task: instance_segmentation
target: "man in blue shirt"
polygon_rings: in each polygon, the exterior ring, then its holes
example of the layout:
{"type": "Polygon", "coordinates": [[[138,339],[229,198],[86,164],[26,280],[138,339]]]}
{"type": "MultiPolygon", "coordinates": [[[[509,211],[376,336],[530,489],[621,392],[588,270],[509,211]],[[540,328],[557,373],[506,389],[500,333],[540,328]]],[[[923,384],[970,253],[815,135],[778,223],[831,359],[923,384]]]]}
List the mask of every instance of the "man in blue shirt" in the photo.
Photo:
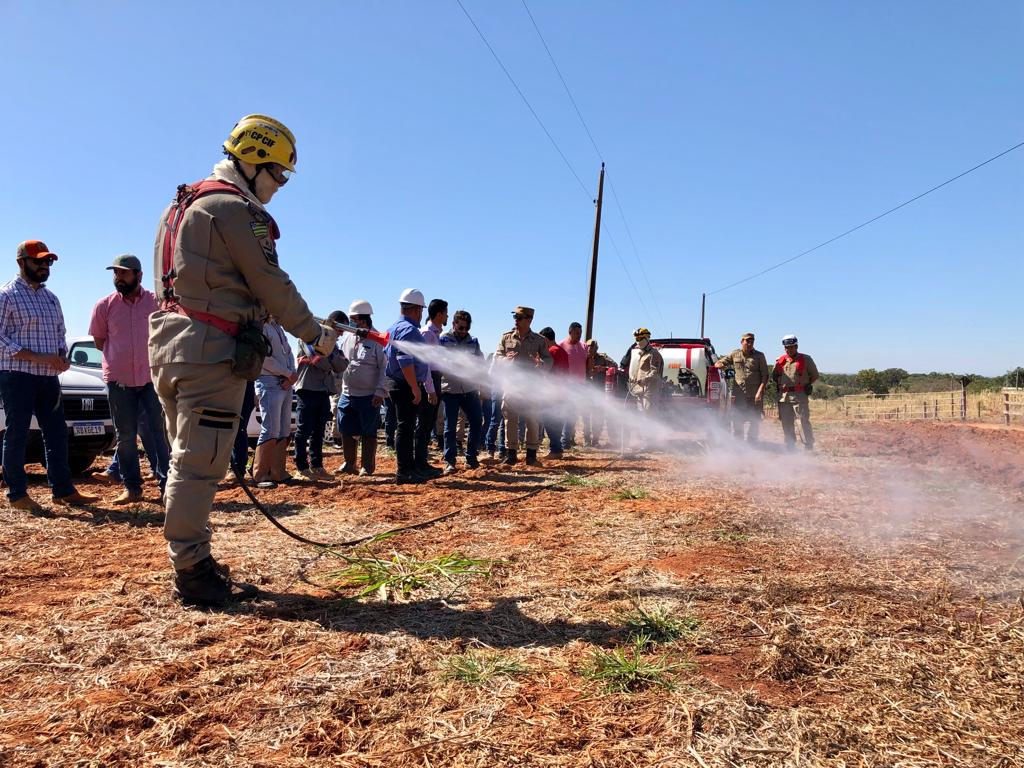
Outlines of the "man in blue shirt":
{"type": "Polygon", "coordinates": [[[395,443],[397,462],[396,482],[402,484],[422,482],[430,478],[418,472],[415,467],[414,446],[417,413],[423,408],[431,408],[437,404],[437,397],[428,365],[405,350],[400,350],[394,342],[424,344],[424,339],[419,329],[426,303],[422,293],[416,289],[405,289],[399,299],[402,316],[388,330],[390,342],[386,347],[387,361],[386,373],[391,398],[395,405],[397,420],[395,443]]]}

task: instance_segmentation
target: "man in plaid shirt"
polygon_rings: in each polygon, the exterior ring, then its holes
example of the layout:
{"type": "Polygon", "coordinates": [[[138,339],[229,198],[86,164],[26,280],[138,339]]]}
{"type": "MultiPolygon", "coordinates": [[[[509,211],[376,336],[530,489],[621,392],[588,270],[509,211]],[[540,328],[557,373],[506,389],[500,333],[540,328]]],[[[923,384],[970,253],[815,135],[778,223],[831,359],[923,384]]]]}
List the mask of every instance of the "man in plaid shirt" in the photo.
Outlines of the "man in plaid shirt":
{"type": "Polygon", "coordinates": [[[95,497],[79,493],[72,484],[68,458],[67,434],[58,375],[69,368],[64,320],[59,300],[44,285],[49,276],[51,266],[58,258],[42,241],[28,240],[18,246],[17,253],[20,275],[0,288],[0,394],[5,412],[6,426],[3,443],[3,474],[8,487],[7,495],[12,508],[38,512],[41,508],[27,493],[27,481],[24,465],[26,446],[31,418],[35,416],[43,437],[47,463],[47,474],[54,501],[70,505],[84,505],[96,501],[95,497]]]}

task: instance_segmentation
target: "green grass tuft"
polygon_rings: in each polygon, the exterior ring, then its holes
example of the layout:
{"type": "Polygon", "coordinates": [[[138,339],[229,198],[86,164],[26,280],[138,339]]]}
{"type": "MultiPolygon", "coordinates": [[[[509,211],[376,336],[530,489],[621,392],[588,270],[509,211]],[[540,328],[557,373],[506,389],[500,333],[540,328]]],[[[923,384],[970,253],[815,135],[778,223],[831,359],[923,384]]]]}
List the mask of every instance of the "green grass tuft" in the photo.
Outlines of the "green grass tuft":
{"type": "Polygon", "coordinates": [[[605,485],[605,481],[598,479],[582,475],[570,473],[565,473],[563,477],[559,482],[560,484],[571,487],[601,487],[605,485]]]}
{"type": "Polygon", "coordinates": [[[385,538],[379,537],[349,554],[331,550],[325,551],[346,563],[345,567],[325,574],[330,589],[357,589],[356,598],[365,598],[376,593],[382,600],[397,599],[408,600],[415,591],[431,590],[444,599],[449,599],[473,580],[490,578],[494,564],[491,560],[469,558],[457,552],[430,559],[423,559],[395,551],[385,554],[377,554],[373,547],[385,538]]]}
{"type": "Polygon", "coordinates": [[[527,668],[519,662],[501,654],[487,654],[477,651],[469,651],[463,654],[453,655],[442,660],[441,666],[444,677],[458,681],[468,685],[479,685],[497,677],[509,677],[521,675],[528,673],[527,668]]]}
{"type": "Polygon", "coordinates": [[[645,606],[637,601],[632,610],[622,615],[622,620],[627,629],[630,640],[635,643],[641,638],[645,639],[647,645],[673,642],[678,639],[694,635],[700,629],[700,620],[692,616],[676,616],[667,606],[645,606]]]}
{"type": "Polygon", "coordinates": [[[631,646],[610,650],[594,649],[589,662],[581,671],[584,677],[602,684],[605,690],[612,693],[631,693],[651,687],[659,687],[671,691],[675,687],[671,677],[677,671],[688,665],[669,662],[666,655],[655,659],[647,659],[644,655],[644,650],[650,643],[650,639],[642,636],[635,639],[631,646]]]}

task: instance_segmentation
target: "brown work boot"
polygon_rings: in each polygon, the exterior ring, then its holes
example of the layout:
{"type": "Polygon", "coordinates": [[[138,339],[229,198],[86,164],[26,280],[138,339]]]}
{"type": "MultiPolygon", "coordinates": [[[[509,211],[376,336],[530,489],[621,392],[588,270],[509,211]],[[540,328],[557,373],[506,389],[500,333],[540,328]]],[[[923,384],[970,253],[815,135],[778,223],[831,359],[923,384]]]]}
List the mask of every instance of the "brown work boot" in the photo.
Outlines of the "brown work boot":
{"type": "Polygon", "coordinates": [[[373,475],[375,469],[377,446],[377,441],[376,434],[361,437],[361,466],[360,475],[373,475]]]}
{"type": "Polygon", "coordinates": [[[270,471],[272,480],[280,484],[286,484],[290,482],[292,478],[287,468],[288,454],[290,438],[284,438],[276,441],[276,447],[274,452],[270,471]]]}
{"type": "Polygon", "coordinates": [[[504,460],[500,463],[505,466],[513,466],[518,463],[517,451],[513,450],[507,450],[504,460]]]}
{"type": "Polygon", "coordinates": [[[317,480],[324,482],[328,482],[333,480],[333,476],[322,467],[313,467],[310,471],[317,480]]]}
{"type": "Polygon", "coordinates": [[[257,488],[276,488],[276,484],[271,477],[271,464],[275,449],[277,444],[277,440],[268,440],[256,446],[253,464],[253,480],[257,488]]]}
{"type": "Polygon", "coordinates": [[[232,581],[229,566],[219,564],[210,556],[188,568],[177,570],[175,574],[175,591],[178,598],[182,603],[203,606],[219,606],[232,602],[253,599],[258,595],[258,589],[253,585],[232,581]]]}
{"type": "Polygon", "coordinates": [[[527,449],[525,463],[530,466],[542,466],[538,458],[536,449],[527,449]]]}
{"type": "Polygon", "coordinates": [[[350,474],[355,475],[357,472],[356,464],[357,448],[357,440],[355,436],[349,435],[342,435],[343,462],[335,472],[337,474],[350,474]]]}
{"type": "Polygon", "coordinates": [[[9,503],[10,507],[18,510],[31,512],[33,513],[40,512],[44,509],[29,496],[27,495],[9,503]]]}
{"type": "Polygon", "coordinates": [[[72,506],[85,506],[93,504],[99,500],[98,497],[82,493],[77,490],[73,492],[59,497],[53,497],[53,501],[63,505],[72,506]]]}
{"type": "Polygon", "coordinates": [[[311,482],[316,483],[319,479],[315,472],[309,468],[304,469],[297,469],[295,473],[291,476],[295,479],[301,482],[311,482]]]}
{"type": "Polygon", "coordinates": [[[111,502],[116,505],[124,505],[140,503],[144,502],[143,492],[140,490],[125,489],[120,495],[111,502]]]}

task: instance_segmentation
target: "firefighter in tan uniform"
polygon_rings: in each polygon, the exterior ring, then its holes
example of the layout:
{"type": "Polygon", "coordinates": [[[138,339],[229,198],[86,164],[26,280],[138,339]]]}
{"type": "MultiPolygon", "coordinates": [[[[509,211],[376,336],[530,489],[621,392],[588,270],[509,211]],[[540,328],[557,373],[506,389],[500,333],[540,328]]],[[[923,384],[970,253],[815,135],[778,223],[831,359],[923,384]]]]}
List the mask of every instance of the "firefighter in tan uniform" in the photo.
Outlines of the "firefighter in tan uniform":
{"type": "Polygon", "coordinates": [[[770,371],[765,355],[754,348],[755,337],[753,333],[746,333],[741,338],[741,347],[716,360],[715,367],[734,371],[734,378],[730,418],[734,435],[741,440],[744,436],[744,423],[750,423],[746,437],[747,441],[753,443],[758,439],[760,421],[763,417],[763,395],[769,379],[770,371]]]}
{"type": "Polygon", "coordinates": [[[639,410],[648,411],[654,407],[663,384],[664,361],[659,351],[650,345],[651,333],[647,328],[640,327],[634,332],[635,346],[630,354],[628,374],[628,393],[635,400],[639,410]]]}
{"type": "Polygon", "coordinates": [[[209,179],[183,187],[161,220],[156,242],[157,291],[164,296],[163,306],[150,319],[149,354],[154,382],[164,410],[172,454],[165,498],[166,515],[164,530],[176,576],[176,594],[184,602],[211,606],[256,596],[256,587],[231,581],[229,570],[211,557],[209,515],[217,485],[227,469],[247,379],[257,376],[267,344],[258,327],[268,313],[276,316],[283,327],[325,355],[333,351],[338,333],[319,324],[279,263],[275,245],[277,226],[264,207],[295,169],[295,137],[281,123],[261,115],[249,115],[237,123],[224,145],[226,158],[216,164],[209,179]]]}
{"type": "Polygon", "coordinates": [[[779,397],[779,416],[782,424],[787,449],[794,450],[796,445],[795,418],[799,417],[802,430],[804,446],[807,451],[813,450],[814,438],[810,420],[808,402],[813,383],[819,379],[819,373],[813,360],[810,356],[798,352],[798,341],[795,335],[789,334],[781,340],[786,352],[776,360],[771,376],[778,389],[779,397]]]}
{"type": "MultiPolygon", "coordinates": [[[[495,361],[503,361],[520,366],[549,370],[553,364],[553,359],[548,349],[549,341],[530,329],[534,315],[534,309],[518,305],[513,312],[515,327],[500,338],[495,355],[495,361]]],[[[539,465],[537,457],[540,441],[540,421],[538,415],[526,409],[521,395],[506,392],[502,401],[502,412],[505,422],[505,437],[507,452],[503,465],[512,466],[518,462],[519,434],[519,422],[521,417],[526,419],[526,464],[539,465]]]]}

